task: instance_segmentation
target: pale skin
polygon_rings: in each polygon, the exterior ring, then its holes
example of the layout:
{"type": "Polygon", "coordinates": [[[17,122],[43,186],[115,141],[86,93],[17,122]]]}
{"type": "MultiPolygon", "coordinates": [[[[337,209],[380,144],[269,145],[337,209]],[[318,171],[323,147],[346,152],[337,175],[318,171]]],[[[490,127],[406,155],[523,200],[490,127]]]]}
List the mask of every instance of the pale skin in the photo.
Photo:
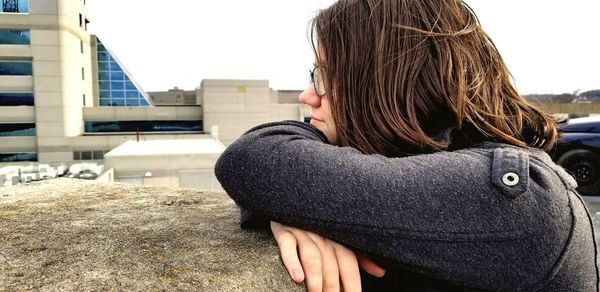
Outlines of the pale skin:
{"type": "MultiPolygon", "coordinates": [[[[345,292],[361,291],[361,285],[359,267],[375,277],[383,277],[386,271],[369,259],[356,253],[340,244],[314,233],[275,222],[271,222],[271,229],[280,249],[281,257],[285,267],[294,281],[298,283],[305,281],[309,292],[328,291],[341,291],[342,287],[345,292]]],[[[327,95],[318,96],[312,84],[300,94],[299,101],[310,106],[312,111],[310,123],[323,132],[330,143],[335,145],[338,141],[334,123],[327,95]]]]}

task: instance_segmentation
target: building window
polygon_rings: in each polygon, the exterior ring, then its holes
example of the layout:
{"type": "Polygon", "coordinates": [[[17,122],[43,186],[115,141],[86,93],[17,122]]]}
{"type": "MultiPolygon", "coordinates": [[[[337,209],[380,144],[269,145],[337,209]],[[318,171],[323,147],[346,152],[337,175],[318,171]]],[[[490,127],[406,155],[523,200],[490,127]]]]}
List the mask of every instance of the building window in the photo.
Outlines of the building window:
{"type": "Polygon", "coordinates": [[[32,76],[32,61],[0,61],[0,76],[32,76]]]}
{"type": "Polygon", "coordinates": [[[82,96],[83,104],[84,108],[86,105],[86,95],[84,94],[82,96]]]}
{"type": "Polygon", "coordinates": [[[104,151],[92,151],[92,158],[95,160],[103,160],[104,158],[104,151]]]}
{"type": "Polygon", "coordinates": [[[97,150],[95,151],[74,151],[73,154],[73,160],[102,160],[104,159],[104,155],[107,151],[97,150]]]}
{"type": "Polygon", "coordinates": [[[32,136],[36,136],[36,129],[34,123],[12,123],[8,124],[0,124],[0,137],[17,137],[32,136]]]}
{"type": "Polygon", "coordinates": [[[29,11],[29,0],[3,0],[1,1],[0,2],[0,12],[5,13],[28,13],[29,11]]]}
{"type": "Polygon", "coordinates": [[[83,41],[80,41],[80,50],[81,54],[84,54],[84,46],[83,41]]]}
{"type": "Polygon", "coordinates": [[[191,121],[186,121],[84,121],[85,129],[85,133],[126,133],[147,132],[187,132],[202,133],[203,129],[203,120],[195,120],[191,121]]]}
{"type": "Polygon", "coordinates": [[[127,74],[117,60],[98,39],[97,46],[98,72],[98,78],[100,93],[100,106],[149,106],[148,98],[144,91],[139,88],[127,74]]]}
{"type": "Polygon", "coordinates": [[[0,162],[4,163],[17,162],[34,162],[38,161],[37,153],[31,152],[26,152],[24,153],[0,153],[0,162]]]}
{"type": "Polygon", "coordinates": [[[92,152],[90,151],[82,151],[81,154],[81,160],[92,160],[92,152]]]}
{"type": "Polygon", "coordinates": [[[85,80],[85,68],[83,67],[82,66],[81,71],[82,80],[85,80]]]}
{"type": "Polygon", "coordinates": [[[34,106],[34,96],[33,92],[23,93],[18,93],[0,92],[0,106],[34,106]]]}
{"type": "Polygon", "coordinates": [[[30,30],[8,29],[0,29],[0,45],[30,45],[31,41],[30,30]]]}
{"type": "Polygon", "coordinates": [[[79,13],[79,26],[82,27],[83,27],[83,18],[81,13],[79,13]]]}

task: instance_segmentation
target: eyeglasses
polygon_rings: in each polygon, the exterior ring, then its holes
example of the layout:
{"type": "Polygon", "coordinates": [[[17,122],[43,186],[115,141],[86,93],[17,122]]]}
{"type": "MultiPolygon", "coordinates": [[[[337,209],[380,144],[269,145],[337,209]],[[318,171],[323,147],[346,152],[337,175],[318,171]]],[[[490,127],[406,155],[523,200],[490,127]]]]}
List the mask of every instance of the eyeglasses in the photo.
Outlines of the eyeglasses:
{"type": "Polygon", "coordinates": [[[325,85],[323,81],[324,74],[322,66],[315,65],[313,69],[309,70],[310,74],[310,80],[311,84],[313,84],[316,94],[320,97],[324,96],[326,94],[325,85]]]}

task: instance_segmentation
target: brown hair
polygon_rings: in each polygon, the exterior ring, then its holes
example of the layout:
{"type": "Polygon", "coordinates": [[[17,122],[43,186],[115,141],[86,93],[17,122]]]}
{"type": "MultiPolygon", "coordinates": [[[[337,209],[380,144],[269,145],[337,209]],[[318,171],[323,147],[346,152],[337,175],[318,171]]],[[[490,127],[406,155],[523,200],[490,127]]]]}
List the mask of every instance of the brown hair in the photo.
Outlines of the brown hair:
{"type": "Polygon", "coordinates": [[[487,140],[507,143],[523,147],[546,149],[553,147],[557,139],[556,123],[551,116],[526,102],[516,91],[510,74],[494,44],[481,27],[475,13],[461,0],[341,0],[319,13],[312,22],[311,39],[319,65],[324,67],[327,92],[335,122],[340,145],[354,147],[365,153],[379,153],[390,157],[447,149],[451,140],[434,138],[442,131],[453,126],[461,130],[470,128],[475,135],[487,140]]]}

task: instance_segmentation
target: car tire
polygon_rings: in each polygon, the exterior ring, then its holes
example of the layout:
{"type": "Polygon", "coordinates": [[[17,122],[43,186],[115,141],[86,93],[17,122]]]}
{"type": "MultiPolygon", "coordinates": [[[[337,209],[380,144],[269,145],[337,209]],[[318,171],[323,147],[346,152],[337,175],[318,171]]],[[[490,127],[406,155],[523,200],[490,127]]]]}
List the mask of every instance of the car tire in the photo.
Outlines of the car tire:
{"type": "Polygon", "coordinates": [[[571,150],[561,155],[557,162],[561,166],[567,170],[576,180],[578,184],[577,190],[581,195],[592,196],[596,196],[600,195],[600,156],[592,151],[584,149],[574,149],[576,150],[571,150]]]}

